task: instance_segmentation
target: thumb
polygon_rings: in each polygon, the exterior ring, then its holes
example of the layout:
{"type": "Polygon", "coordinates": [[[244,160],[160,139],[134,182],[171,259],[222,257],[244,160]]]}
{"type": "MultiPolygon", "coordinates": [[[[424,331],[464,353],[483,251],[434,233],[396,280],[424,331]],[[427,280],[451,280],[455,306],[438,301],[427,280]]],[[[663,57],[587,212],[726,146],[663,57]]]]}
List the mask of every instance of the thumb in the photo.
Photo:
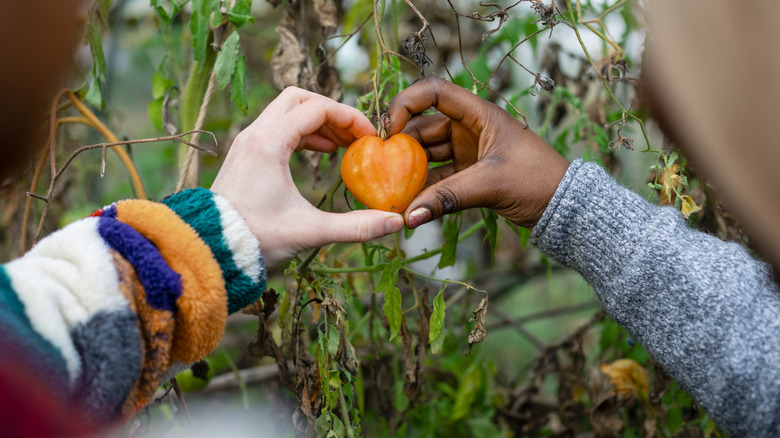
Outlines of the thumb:
{"type": "Polygon", "coordinates": [[[482,162],[478,162],[460,172],[455,173],[431,185],[425,189],[414,199],[405,212],[405,220],[408,228],[415,228],[447,214],[476,207],[483,207],[491,205],[491,198],[495,196],[495,189],[489,181],[489,172],[484,171],[482,162]]]}
{"type": "Polygon", "coordinates": [[[403,226],[403,219],[399,214],[373,210],[357,210],[346,213],[331,213],[323,212],[320,221],[320,231],[317,235],[318,242],[314,246],[320,246],[332,243],[357,242],[366,242],[399,231],[403,226]]]}

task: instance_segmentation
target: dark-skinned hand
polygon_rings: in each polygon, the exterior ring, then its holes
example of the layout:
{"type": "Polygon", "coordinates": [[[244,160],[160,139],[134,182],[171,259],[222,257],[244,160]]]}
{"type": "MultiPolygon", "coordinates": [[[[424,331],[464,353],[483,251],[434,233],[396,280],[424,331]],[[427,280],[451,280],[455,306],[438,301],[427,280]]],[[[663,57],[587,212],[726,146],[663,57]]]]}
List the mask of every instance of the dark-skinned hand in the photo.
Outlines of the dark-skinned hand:
{"type": "Polygon", "coordinates": [[[430,77],[409,87],[394,98],[389,107],[389,135],[404,131],[418,140],[426,151],[429,162],[453,162],[430,169],[426,188],[414,199],[404,214],[406,225],[412,229],[446,214],[477,207],[491,208],[516,225],[531,228],[538,222],[568,168],[569,162],[536,134],[501,108],[456,85],[436,77],[430,77]],[[437,114],[417,115],[432,107],[438,110],[437,114]]]}

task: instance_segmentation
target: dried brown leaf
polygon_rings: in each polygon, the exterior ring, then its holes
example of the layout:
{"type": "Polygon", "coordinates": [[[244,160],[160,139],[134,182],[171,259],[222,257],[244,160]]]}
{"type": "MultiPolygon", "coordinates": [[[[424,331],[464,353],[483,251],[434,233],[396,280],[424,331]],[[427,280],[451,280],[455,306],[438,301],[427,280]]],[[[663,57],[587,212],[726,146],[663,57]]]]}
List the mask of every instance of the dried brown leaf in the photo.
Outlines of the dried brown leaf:
{"type": "Polygon", "coordinates": [[[467,356],[471,356],[473,344],[480,343],[485,339],[487,332],[485,321],[488,304],[488,298],[486,295],[481,301],[477,309],[473,312],[473,316],[468,322],[475,322],[475,326],[471,331],[468,337],[468,350],[466,354],[467,356]]]}
{"type": "Polygon", "coordinates": [[[314,10],[320,24],[326,31],[327,34],[338,26],[338,17],[337,19],[338,8],[336,4],[333,0],[314,0],[314,10]]]}

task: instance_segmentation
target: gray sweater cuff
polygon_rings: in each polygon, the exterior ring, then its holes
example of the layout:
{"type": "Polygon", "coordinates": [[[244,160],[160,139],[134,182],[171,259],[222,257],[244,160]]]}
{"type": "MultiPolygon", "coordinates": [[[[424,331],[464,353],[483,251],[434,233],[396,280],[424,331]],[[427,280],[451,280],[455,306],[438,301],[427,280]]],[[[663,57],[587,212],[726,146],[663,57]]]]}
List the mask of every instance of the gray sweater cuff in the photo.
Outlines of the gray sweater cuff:
{"type": "Polygon", "coordinates": [[[622,258],[642,247],[641,229],[652,215],[650,205],[635,193],[617,184],[600,166],[578,159],[571,164],[546,210],[536,226],[532,229],[531,242],[547,255],[583,274],[590,283],[596,288],[614,274],[615,268],[622,265],[622,258]]]}

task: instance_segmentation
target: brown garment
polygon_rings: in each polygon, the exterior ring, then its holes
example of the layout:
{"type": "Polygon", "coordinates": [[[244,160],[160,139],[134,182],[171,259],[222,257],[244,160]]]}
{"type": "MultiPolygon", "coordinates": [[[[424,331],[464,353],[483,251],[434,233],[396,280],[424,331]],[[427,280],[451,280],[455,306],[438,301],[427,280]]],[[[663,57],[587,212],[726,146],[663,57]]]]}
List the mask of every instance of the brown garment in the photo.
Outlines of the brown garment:
{"type": "Polygon", "coordinates": [[[708,177],[747,230],[753,244],[780,272],[780,174],[780,139],[777,131],[780,127],[780,41],[780,2],[769,0],[736,1],[716,0],[654,0],[648,3],[648,19],[652,42],[648,49],[645,69],[675,134],[692,160],[708,177]]]}

